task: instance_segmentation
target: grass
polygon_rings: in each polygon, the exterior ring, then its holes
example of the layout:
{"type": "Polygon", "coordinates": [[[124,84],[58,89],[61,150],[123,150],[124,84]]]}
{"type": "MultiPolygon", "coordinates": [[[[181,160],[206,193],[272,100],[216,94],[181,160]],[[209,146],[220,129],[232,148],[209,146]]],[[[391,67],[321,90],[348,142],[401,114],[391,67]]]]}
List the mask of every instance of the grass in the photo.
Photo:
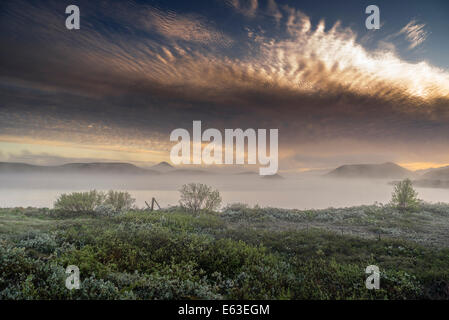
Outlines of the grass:
{"type": "Polygon", "coordinates": [[[332,208],[320,210],[293,210],[273,208],[249,208],[236,206],[226,209],[224,213],[228,222],[234,225],[238,228],[247,226],[272,230],[285,230],[315,228],[371,239],[386,238],[404,239],[420,243],[424,245],[449,246],[449,205],[443,204],[423,204],[421,211],[409,213],[402,213],[388,206],[378,205],[350,207],[346,208],[332,208]]]}
{"type": "Polygon", "coordinates": [[[46,209],[26,208],[0,209],[0,299],[303,299],[449,299],[449,242],[447,237],[449,221],[449,206],[442,204],[431,205],[425,204],[420,212],[404,214],[380,205],[320,210],[287,210],[272,208],[250,208],[240,205],[231,206],[218,213],[190,214],[174,208],[152,212],[133,210],[111,217],[88,214],[77,216],[46,209]],[[82,286],[80,290],[68,291],[64,285],[65,277],[64,268],[71,264],[77,265],[81,270],[82,286]],[[374,291],[365,289],[365,267],[372,264],[379,266],[381,273],[381,289],[374,291]]]}
{"type": "Polygon", "coordinates": [[[27,208],[16,208],[10,209],[0,208],[0,235],[3,237],[9,235],[25,233],[31,231],[41,231],[43,232],[52,230],[63,224],[82,223],[90,223],[94,218],[87,216],[76,217],[67,219],[59,219],[51,215],[50,211],[45,209],[27,208]]]}

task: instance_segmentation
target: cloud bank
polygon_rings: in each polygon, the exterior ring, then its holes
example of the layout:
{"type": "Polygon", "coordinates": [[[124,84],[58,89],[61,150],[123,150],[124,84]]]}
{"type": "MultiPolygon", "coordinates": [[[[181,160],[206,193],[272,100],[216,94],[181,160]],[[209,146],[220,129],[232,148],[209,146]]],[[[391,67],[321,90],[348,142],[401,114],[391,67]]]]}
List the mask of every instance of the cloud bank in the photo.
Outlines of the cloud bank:
{"type": "MultiPolygon", "coordinates": [[[[405,156],[414,158],[405,146],[419,146],[431,139],[427,145],[443,157],[447,154],[442,151],[448,138],[449,72],[435,67],[424,61],[417,63],[407,62],[389,49],[369,51],[357,41],[357,35],[339,22],[327,28],[324,20],[313,26],[309,17],[297,9],[270,1],[262,8],[257,1],[228,1],[226,7],[242,15],[241,27],[242,33],[234,34],[198,13],[185,13],[134,4],[94,7],[88,3],[82,5],[91,12],[83,19],[81,32],[69,32],[63,28],[57,2],[48,7],[27,3],[9,4],[2,16],[1,25],[7,32],[0,37],[0,94],[3,102],[0,111],[0,135],[5,137],[46,139],[80,144],[120,146],[142,150],[167,151],[170,145],[167,133],[178,127],[190,128],[193,120],[202,120],[205,125],[217,128],[280,128],[281,155],[291,167],[308,164],[294,155],[313,151],[312,146],[356,146],[360,153],[372,154],[373,147],[386,157],[396,157],[388,150],[394,145],[405,156]],[[246,25],[245,19],[253,20],[259,14],[273,18],[257,29],[246,25]],[[25,27],[33,23],[32,33],[25,27]]],[[[410,40],[410,48],[414,48],[423,42],[427,36],[424,25],[412,21],[399,32],[410,40]]]]}

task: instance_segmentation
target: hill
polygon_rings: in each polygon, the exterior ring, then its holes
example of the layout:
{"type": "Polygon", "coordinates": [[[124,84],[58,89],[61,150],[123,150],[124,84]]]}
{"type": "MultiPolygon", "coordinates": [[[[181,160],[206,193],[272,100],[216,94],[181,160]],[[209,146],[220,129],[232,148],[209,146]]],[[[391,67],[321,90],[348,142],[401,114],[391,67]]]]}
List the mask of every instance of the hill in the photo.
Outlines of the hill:
{"type": "Polygon", "coordinates": [[[422,175],[422,179],[433,180],[449,180],[449,166],[444,166],[446,167],[434,168],[436,169],[431,169],[427,172],[422,175]]]}
{"type": "Polygon", "coordinates": [[[284,177],[278,174],[273,174],[275,175],[266,175],[260,176],[264,179],[275,180],[279,180],[284,179],[284,177]]]}
{"type": "Polygon", "coordinates": [[[259,175],[259,173],[258,172],[250,171],[242,171],[244,172],[239,172],[234,174],[234,175],[247,176],[252,176],[259,175]]]}
{"type": "Polygon", "coordinates": [[[199,175],[212,175],[216,173],[208,171],[197,169],[175,169],[173,170],[165,172],[170,175],[184,175],[188,176],[190,175],[194,176],[199,175]]]}
{"type": "Polygon", "coordinates": [[[0,162],[0,173],[27,173],[38,172],[41,170],[47,170],[47,167],[45,167],[33,165],[22,163],[18,163],[0,162]]]}
{"type": "Polygon", "coordinates": [[[0,173],[56,173],[54,174],[63,173],[90,174],[159,174],[159,172],[154,170],[140,168],[132,164],[126,163],[72,163],[56,166],[43,166],[20,163],[12,163],[2,162],[0,165],[0,173]]]}
{"type": "Polygon", "coordinates": [[[156,170],[160,172],[166,172],[171,171],[175,169],[172,165],[167,162],[163,161],[151,167],[152,170],[156,170]]]}
{"type": "Polygon", "coordinates": [[[388,162],[381,164],[363,164],[347,165],[343,165],[337,168],[326,174],[326,176],[340,178],[372,178],[395,179],[400,179],[408,177],[412,177],[414,173],[394,163],[388,162]]]}

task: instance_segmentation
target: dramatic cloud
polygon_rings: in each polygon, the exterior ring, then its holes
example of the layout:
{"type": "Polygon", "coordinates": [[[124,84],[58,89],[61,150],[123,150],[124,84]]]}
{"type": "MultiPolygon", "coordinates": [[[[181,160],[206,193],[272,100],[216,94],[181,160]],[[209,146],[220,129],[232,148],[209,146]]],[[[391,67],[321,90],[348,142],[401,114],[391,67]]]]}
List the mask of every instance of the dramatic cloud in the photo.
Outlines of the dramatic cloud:
{"type": "Polygon", "coordinates": [[[238,12],[242,14],[250,17],[254,17],[256,14],[257,10],[259,6],[258,0],[226,0],[226,3],[233,8],[238,12]]]}
{"type": "MultiPolygon", "coordinates": [[[[376,51],[368,50],[358,42],[355,32],[339,23],[327,28],[323,21],[314,26],[308,16],[296,9],[269,1],[261,8],[257,1],[227,1],[249,21],[260,12],[274,18],[265,26],[249,27],[240,21],[242,33],[224,34],[219,25],[198,14],[184,13],[147,6],[102,7],[100,18],[93,8],[84,16],[81,31],[72,32],[64,29],[57,7],[43,8],[36,4],[8,5],[1,17],[1,27],[7,32],[0,37],[0,94],[2,101],[0,112],[0,139],[61,141],[65,143],[122,149],[132,152],[148,151],[169,153],[168,132],[179,127],[190,128],[193,120],[202,120],[205,126],[220,128],[280,128],[281,156],[289,166],[311,166],[313,161],[324,167],[331,161],[322,158],[312,146],[318,146],[323,150],[333,144],[337,150],[351,145],[358,149],[357,154],[349,157],[360,159],[360,154],[380,154],[379,159],[403,161],[403,156],[394,157],[390,151],[392,145],[418,162],[401,144],[419,144],[431,138],[430,148],[442,150],[449,136],[449,72],[435,67],[424,61],[415,63],[405,61],[386,45],[376,51]],[[301,158],[297,154],[316,151],[316,156],[301,158]],[[25,25],[34,25],[30,32],[25,25]]],[[[411,41],[414,48],[427,38],[424,26],[412,21],[400,31],[411,41]]],[[[344,155],[339,155],[339,159],[349,159],[344,155]]]]}
{"type": "Polygon", "coordinates": [[[214,43],[219,43],[227,46],[233,41],[221,32],[217,31],[214,27],[204,21],[203,17],[196,15],[180,15],[172,11],[164,12],[155,8],[148,8],[144,17],[139,20],[150,31],[155,31],[163,35],[169,39],[191,41],[205,44],[214,43]]]}
{"type": "Polygon", "coordinates": [[[418,46],[425,41],[428,35],[427,31],[425,31],[425,24],[418,24],[415,20],[411,20],[399,33],[400,34],[404,34],[409,42],[410,42],[410,44],[409,48],[412,49],[418,46]]]}

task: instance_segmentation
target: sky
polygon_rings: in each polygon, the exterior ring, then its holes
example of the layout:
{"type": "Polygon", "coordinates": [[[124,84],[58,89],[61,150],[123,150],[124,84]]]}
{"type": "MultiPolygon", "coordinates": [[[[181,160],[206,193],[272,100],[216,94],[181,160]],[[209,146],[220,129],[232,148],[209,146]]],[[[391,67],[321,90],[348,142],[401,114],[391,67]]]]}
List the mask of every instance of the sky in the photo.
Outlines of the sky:
{"type": "Polygon", "coordinates": [[[449,1],[346,1],[210,0],[197,1],[2,1],[0,7],[0,160],[46,165],[74,162],[117,161],[149,166],[162,161],[168,161],[171,147],[170,132],[178,127],[192,131],[192,121],[201,119],[203,128],[279,129],[279,163],[281,171],[301,171],[333,168],[342,164],[395,162],[413,170],[449,165],[449,1]],[[81,16],[81,30],[68,30],[65,26],[65,7],[71,4],[79,5],[81,16]],[[380,30],[367,30],[365,7],[375,3],[380,9],[380,30]]]}

